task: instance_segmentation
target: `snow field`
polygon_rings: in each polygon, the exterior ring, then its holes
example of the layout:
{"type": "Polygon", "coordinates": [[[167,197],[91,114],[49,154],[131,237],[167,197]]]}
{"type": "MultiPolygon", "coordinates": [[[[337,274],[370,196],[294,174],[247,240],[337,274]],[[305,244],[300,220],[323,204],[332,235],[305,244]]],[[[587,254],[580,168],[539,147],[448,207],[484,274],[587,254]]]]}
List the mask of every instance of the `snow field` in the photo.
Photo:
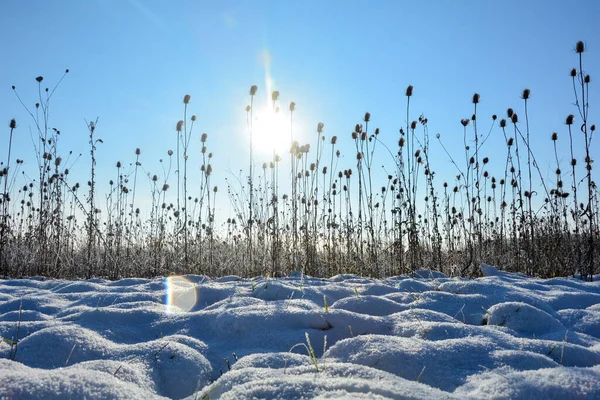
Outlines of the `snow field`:
{"type": "Polygon", "coordinates": [[[541,280],[502,272],[488,266],[481,266],[486,277],[472,280],[449,278],[437,272],[420,271],[413,277],[404,276],[378,280],[343,274],[326,280],[296,274],[280,279],[184,276],[179,279],[141,279],[69,281],[38,278],[0,281],[0,399],[30,398],[51,399],[80,398],[218,398],[229,399],[252,398],[461,398],[521,398],[600,399],[600,283],[567,278],[541,280]],[[15,357],[11,357],[17,336],[19,340],[15,357]]]}

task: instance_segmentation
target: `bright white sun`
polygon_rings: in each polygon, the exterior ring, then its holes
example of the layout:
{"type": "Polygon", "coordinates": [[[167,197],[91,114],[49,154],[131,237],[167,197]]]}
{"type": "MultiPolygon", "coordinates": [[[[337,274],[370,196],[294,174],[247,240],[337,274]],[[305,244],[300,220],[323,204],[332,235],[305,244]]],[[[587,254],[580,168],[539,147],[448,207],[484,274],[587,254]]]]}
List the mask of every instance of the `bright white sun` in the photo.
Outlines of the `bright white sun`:
{"type": "Polygon", "coordinates": [[[273,152],[280,156],[288,153],[291,146],[290,139],[290,121],[280,112],[275,111],[270,108],[264,108],[255,112],[253,124],[253,136],[252,138],[254,150],[257,156],[263,159],[258,161],[272,161],[273,152]]]}

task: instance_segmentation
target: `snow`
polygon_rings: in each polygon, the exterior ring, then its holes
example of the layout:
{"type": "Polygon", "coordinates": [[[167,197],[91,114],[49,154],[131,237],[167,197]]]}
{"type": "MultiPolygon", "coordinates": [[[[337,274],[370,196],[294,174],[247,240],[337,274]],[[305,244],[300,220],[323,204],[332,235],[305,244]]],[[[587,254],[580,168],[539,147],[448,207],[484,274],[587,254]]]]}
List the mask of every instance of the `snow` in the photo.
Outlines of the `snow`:
{"type": "Polygon", "coordinates": [[[413,275],[376,280],[352,275],[339,275],[329,279],[311,278],[298,273],[279,279],[225,277],[214,279],[199,275],[150,279],[125,279],[113,282],[100,279],[70,281],[39,278],[0,281],[0,399],[126,398],[131,399],[271,398],[374,399],[393,398],[480,399],[573,398],[600,399],[600,283],[568,278],[543,280],[500,271],[491,266],[481,266],[484,278],[472,279],[449,278],[438,272],[421,270],[413,275]]]}

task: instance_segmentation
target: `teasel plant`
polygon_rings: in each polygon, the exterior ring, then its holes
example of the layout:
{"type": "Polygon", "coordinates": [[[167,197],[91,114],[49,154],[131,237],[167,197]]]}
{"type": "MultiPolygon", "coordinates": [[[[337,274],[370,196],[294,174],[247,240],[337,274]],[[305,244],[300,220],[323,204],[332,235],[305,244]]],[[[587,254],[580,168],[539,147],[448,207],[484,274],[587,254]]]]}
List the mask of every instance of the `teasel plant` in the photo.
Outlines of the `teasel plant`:
{"type": "MultiPolygon", "coordinates": [[[[578,41],[575,46],[575,51],[578,56],[579,69],[574,68],[571,73],[575,98],[575,103],[582,121],[580,129],[584,136],[585,157],[584,161],[585,163],[586,174],[585,178],[587,182],[588,194],[587,203],[581,211],[582,216],[587,216],[588,239],[587,237],[588,244],[586,266],[580,270],[581,276],[586,275],[589,280],[593,281],[595,252],[594,247],[594,237],[595,233],[594,220],[594,190],[595,184],[592,179],[592,167],[593,161],[590,155],[590,150],[593,134],[595,130],[595,125],[588,126],[589,100],[589,84],[591,81],[590,75],[584,73],[583,62],[583,53],[587,50],[584,41],[578,41]]],[[[572,117],[569,125],[568,123],[570,136],[571,134],[572,117]]],[[[576,207],[574,211],[578,220],[579,211],[576,207]]]]}

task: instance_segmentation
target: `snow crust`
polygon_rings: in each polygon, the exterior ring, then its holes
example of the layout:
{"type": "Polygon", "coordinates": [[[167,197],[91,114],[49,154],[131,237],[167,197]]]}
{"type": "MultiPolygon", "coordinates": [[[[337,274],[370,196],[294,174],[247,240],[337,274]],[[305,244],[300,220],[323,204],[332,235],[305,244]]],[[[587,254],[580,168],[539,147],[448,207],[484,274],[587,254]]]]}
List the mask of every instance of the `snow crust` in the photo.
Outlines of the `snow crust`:
{"type": "Polygon", "coordinates": [[[281,279],[187,276],[182,279],[125,279],[115,282],[99,279],[71,281],[36,278],[0,281],[0,399],[118,398],[131,399],[261,398],[382,399],[525,399],[529,398],[600,399],[600,283],[568,278],[542,280],[499,271],[492,266],[482,266],[483,279],[449,278],[437,272],[422,270],[413,275],[378,280],[345,274],[326,279],[312,278],[296,273],[281,279]]]}

